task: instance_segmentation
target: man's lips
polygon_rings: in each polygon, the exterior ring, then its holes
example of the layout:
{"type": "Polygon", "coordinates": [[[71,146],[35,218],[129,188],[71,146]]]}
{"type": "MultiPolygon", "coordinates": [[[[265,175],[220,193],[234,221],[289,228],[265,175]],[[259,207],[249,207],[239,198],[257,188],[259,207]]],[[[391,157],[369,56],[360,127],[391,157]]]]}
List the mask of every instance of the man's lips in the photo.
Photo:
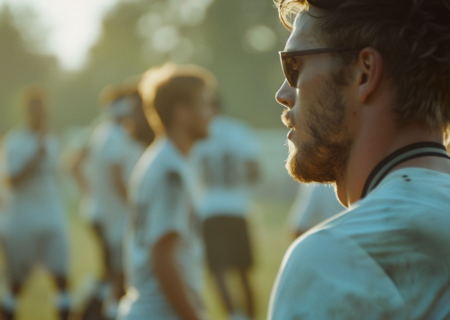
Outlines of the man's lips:
{"type": "Polygon", "coordinates": [[[281,119],[284,125],[288,128],[292,130],[295,130],[294,126],[289,115],[289,111],[286,109],[282,112],[281,119]]]}

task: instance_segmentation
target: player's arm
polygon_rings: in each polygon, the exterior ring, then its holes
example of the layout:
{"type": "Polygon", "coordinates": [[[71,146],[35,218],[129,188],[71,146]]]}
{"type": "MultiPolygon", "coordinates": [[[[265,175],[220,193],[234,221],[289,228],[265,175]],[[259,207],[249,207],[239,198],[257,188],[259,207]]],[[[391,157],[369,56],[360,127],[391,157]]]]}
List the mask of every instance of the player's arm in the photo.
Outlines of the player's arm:
{"type": "Polygon", "coordinates": [[[70,173],[74,178],[78,186],[82,193],[86,195],[90,193],[89,185],[85,176],[83,172],[83,167],[88,156],[88,151],[86,147],[84,149],[74,154],[72,160],[69,165],[68,169],[70,173]]]}
{"type": "Polygon", "coordinates": [[[127,184],[125,180],[124,169],[122,165],[120,164],[113,164],[111,169],[112,171],[112,176],[113,182],[119,195],[122,199],[125,203],[126,202],[128,197],[127,192],[127,184]]]}
{"type": "Polygon", "coordinates": [[[176,253],[177,243],[179,240],[179,235],[175,232],[171,232],[159,240],[153,248],[150,256],[153,256],[151,263],[156,276],[167,299],[181,320],[197,320],[201,318],[197,314],[196,310],[190,301],[188,291],[176,261],[176,253]]]}
{"type": "Polygon", "coordinates": [[[259,181],[261,177],[261,172],[260,167],[258,161],[254,160],[248,160],[246,163],[247,180],[250,185],[254,185],[259,182],[259,181]]]}
{"type": "MultiPolygon", "coordinates": [[[[34,172],[38,166],[39,163],[45,154],[45,147],[41,137],[38,148],[35,154],[21,169],[14,173],[8,173],[6,177],[7,181],[11,186],[15,187],[19,185],[24,181],[28,179],[34,172]]],[[[14,161],[14,159],[7,159],[10,161],[14,161]]]]}

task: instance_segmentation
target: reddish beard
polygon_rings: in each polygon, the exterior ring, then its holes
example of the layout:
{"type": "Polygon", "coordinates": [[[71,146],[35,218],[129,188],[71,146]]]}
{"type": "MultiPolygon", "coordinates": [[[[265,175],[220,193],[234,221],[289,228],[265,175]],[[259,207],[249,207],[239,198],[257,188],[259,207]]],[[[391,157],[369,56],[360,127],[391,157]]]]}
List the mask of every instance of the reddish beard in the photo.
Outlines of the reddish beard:
{"type": "MultiPolygon", "coordinates": [[[[286,165],[289,174],[296,180],[300,182],[334,183],[345,174],[346,167],[351,144],[351,140],[347,132],[345,112],[345,105],[340,91],[340,87],[334,82],[330,78],[324,82],[322,89],[318,92],[315,104],[306,109],[303,119],[301,128],[295,128],[298,130],[306,130],[308,139],[302,142],[300,133],[295,130],[289,143],[289,156],[286,165]]],[[[296,124],[295,119],[290,119],[291,114],[288,111],[283,114],[283,121],[289,124],[296,124]]]]}

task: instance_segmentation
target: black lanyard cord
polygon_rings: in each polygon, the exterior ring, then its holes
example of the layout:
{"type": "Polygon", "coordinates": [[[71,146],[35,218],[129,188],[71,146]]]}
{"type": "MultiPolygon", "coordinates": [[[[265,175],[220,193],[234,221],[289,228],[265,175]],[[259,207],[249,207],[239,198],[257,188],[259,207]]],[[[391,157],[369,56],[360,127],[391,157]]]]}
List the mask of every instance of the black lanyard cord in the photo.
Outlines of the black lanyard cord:
{"type": "Polygon", "coordinates": [[[379,184],[394,167],[409,160],[426,156],[435,156],[450,159],[448,154],[444,145],[434,142],[419,142],[404,147],[392,153],[385,158],[373,169],[366,182],[361,196],[361,200],[363,198],[379,185],[379,184]]]}

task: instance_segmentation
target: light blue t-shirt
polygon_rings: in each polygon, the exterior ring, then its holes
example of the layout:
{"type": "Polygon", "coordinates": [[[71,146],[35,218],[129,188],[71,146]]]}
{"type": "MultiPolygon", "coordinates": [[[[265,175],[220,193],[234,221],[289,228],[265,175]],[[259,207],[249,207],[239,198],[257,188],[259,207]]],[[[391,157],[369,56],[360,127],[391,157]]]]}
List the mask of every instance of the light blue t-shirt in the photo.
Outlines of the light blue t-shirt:
{"type": "Polygon", "coordinates": [[[128,285],[127,295],[121,303],[120,309],[121,319],[132,320],[143,320],[149,318],[170,320],[178,318],[163,292],[152,268],[152,249],[164,236],[172,232],[177,233],[179,239],[176,257],[184,281],[192,299],[192,303],[201,311],[200,292],[202,285],[202,266],[203,250],[201,245],[199,220],[197,216],[195,193],[196,186],[186,159],[179,152],[169,139],[161,139],[154,142],[139,161],[132,175],[129,191],[132,215],[129,229],[125,238],[126,276],[128,285]]]}
{"type": "Polygon", "coordinates": [[[315,228],[298,239],[287,252],[272,293],[269,313],[272,320],[335,319],[397,319],[401,320],[426,319],[450,319],[450,175],[422,168],[406,168],[392,172],[365,198],[331,220],[315,228]]]}
{"type": "Polygon", "coordinates": [[[248,166],[250,162],[258,164],[258,145],[250,128],[242,122],[223,115],[220,115],[215,117],[210,126],[210,134],[209,138],[199,143],[196,147],[194,153],[194,161],[205,191],[202,200],[200,212],[203,219],[221,215],[244,217],[249,210],[252,198],[253,184],[249,180],[248,166]]]}

